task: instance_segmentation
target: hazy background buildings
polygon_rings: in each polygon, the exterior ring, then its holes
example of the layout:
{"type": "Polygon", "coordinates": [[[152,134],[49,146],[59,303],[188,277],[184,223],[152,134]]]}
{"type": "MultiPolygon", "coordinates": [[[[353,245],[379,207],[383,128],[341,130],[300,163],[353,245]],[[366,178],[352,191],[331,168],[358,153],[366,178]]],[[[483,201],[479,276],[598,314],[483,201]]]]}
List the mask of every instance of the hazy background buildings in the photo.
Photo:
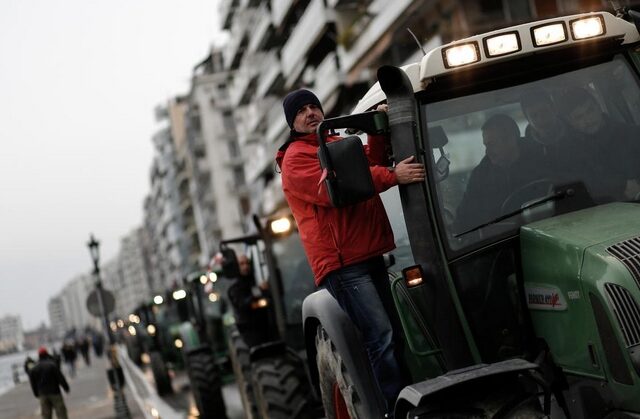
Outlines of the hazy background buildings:
{"type": "MultiPolygon", "coordinates": [[[[473,34],[527,21],[577,12],[608,8],[608,2],[587,0],[320,0],[221,0],[216,3],[218,18],[217,29],[227,32],[227,43],[212,48],[198,60],[189,64],[193,69],[188,90],[172,93],[171,98],[152,111],[156,119],[155,134],[151,135],[152,152],[148,157],[147,196],[139,196],[142,218],[132,231],[119,233],[122,237],[117,255],[102,264],[104,287],[113,291],[117,300],[114,316],[123,319],[139,304],[150,300],[154,294],[178,284],[190,272],[205,267],[217,250],[220,240],[239,235],[251,229],[250,218],[253,213],[265,217],[285,207],[279,176],[274,170],[273,158],[277,149],[285,140],[289,131],[282,113],[281,102],[286,92],[299,87],[308,87],[318,95],[328,117],[348,113],[360,97],[376,80],[376,69],[383,64],[401,65],[419,60],[423,53],[406,28],[413,30],[422,47],[427,49],[473,34]]],[[[84,303],[95,282],[88,273],[75,276],[49,300],[48,310],[52,333],[60,338],[68,329],[99,325],[87,313],[84,303]]],[[[116,194],[109,199],[121,199],[116,194]]]]}

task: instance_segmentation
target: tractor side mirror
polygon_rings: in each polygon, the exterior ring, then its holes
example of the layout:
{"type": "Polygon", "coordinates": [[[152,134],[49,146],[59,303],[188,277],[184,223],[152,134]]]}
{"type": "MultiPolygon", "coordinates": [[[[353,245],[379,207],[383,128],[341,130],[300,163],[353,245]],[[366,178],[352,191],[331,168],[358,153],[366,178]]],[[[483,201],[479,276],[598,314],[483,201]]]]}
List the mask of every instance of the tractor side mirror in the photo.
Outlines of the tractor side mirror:
{"type": "Polygon", "coordinates": [[[239,277],[240,275],[239,265],[235,251],[233,249],[226,246],[221,246],[220,251],[223,257],[222,262],[222,272],[224,276],[230,279],[239,277]]]}
{"type": "Polygon", "coordinates": [[[369,168],[369,163],[364,151],[363,143],[358,136],[352,136],[330,143],[326,143],[326,137],[329,130],[351,128],[371,134],[383,134],[387,132],[388,121],[384,112],[369,112],[324,120],[317,128],[319,143],[318,155],[323,172],[323,179],[329,195],[332,205],[339,208],[349,206],[369,199],[375,195],[375,189],[369,168]]]}

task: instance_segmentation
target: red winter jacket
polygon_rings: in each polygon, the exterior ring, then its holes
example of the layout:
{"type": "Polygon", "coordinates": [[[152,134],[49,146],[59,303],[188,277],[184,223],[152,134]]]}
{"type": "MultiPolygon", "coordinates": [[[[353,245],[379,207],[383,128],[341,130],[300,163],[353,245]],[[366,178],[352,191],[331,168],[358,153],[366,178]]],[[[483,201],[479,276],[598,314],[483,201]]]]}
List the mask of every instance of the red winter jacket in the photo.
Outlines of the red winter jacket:
{"type": "MultiPolygon", "coordinates": [[[[344,208],[332,208],[324,182],[320,181],[322,172],[317,154],[318,146],[317,134],[313,133],[298,137],[283,151],[278,152],[276,159],[282,173],[282,182],[284,194],[296,220],[304,248],[314,274],[316,285],[320,285],[325,276],[334,270],[381,255],[395,248],[393,234],[383,205],[378,195],[366,201],[344,208]]],[[[397,184],[396,175],[383,165],[387,162],[383,137],[369,136],[368,143],[365,147],[376,192],[380,193],[397,184]]],[[[339,140],[339,136],[329,136],[327,142],[339,140]]]]}

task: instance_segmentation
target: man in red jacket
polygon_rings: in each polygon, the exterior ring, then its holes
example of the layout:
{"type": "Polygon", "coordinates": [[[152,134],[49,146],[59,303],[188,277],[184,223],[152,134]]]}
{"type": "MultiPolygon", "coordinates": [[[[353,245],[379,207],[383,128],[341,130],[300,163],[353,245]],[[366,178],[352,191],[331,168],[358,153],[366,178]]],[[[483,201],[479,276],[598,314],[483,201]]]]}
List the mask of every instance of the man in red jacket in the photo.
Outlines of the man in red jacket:
{"type": "MultiPolygon", "coordinates": [[[[344,208],[336,208],[331,205],[326,188],[321,180],[322,173],[317,153],[319,144],[316,129],[325,116],[317,96],[307,90],[301,89],[288,93],[283,103],[286,120],[291,129],[290,138],[278,152],[276,160],[281,170],[283,191],[297,223],[304,248],[314,273],[316,286],[327,288],[361,332],[374,373],[387,403],[387,410],[392,411],[396,397],[404,385],[399,365],[394,355],[393,331],[389,316],[395,313],[386,269],[382,255],[395,248],[393,233],[380,197],[376,195],[369,200],[344,208]]],[[[390,168],[388,164],[384,137],[370,136],[365,147],[376,192],[380,193],[395,185],[424,181],[425,172],[422,164],[412,162],[414,158],[410,157],[390,168]]],[[[338,136],[329,136],[327,141],[340,140],[338,136]]],[[[383,104],[378,110],[387,110],[383,104]]]]}

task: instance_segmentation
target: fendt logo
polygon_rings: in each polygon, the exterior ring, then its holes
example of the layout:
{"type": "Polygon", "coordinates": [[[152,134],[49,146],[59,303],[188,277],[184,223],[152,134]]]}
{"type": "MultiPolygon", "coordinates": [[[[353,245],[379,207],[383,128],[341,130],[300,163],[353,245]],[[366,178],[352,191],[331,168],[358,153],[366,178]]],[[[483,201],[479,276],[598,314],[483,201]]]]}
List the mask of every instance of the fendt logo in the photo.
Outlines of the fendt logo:
{"type": "Polygon", "coordinates": [[[536,310],[544,310],[561,311],[567,309],[567,305],[561,292],[558,288],[552,287],[533,287],[525,286],[528,308],[536,310]]]}

